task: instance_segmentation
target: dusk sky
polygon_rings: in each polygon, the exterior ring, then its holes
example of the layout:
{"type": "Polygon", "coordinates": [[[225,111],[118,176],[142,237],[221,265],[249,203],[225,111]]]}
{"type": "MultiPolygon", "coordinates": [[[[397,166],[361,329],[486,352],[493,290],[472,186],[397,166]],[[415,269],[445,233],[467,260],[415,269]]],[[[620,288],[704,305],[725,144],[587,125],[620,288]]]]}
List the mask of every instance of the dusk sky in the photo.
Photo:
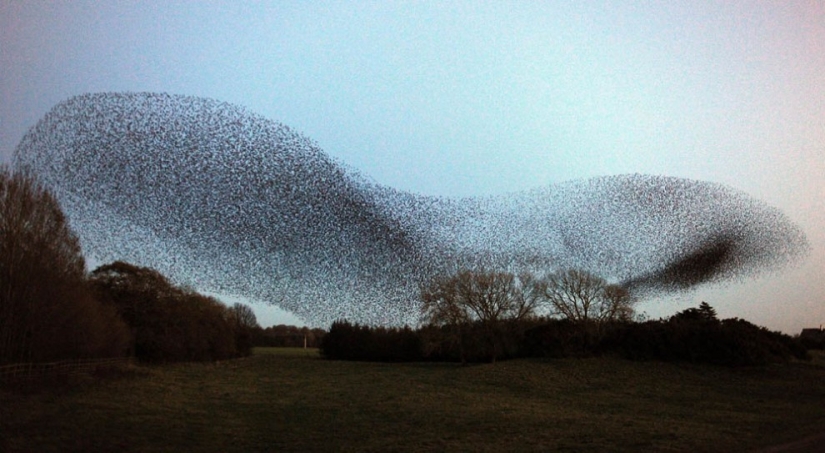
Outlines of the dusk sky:
{"type": "MultiPolygon", "coordinates": [[[[88,92],[147,91],[191,95],[226,101],[285,124],[315,140],[324,151],[377,183],[420,194],[459,197],[507,193],[593,176],[639,173],[682,177],[725,184],[782,210],[808,237],[812,252],[796,265],[752,279],[712,285],[678,297],[645,301],[637,308],[655,318],[707,301],[724,317],[739,317],[788,334],[825,323],[825,1],[729,2],[674,1],[648,5],[640,2],[255,2],[29,2],[0,0],[0,162],[9,162],[19,140],[52,106],[70,97],[88,92]]],[[[261,325],[298,322],[255,303],[261,325]]]]}

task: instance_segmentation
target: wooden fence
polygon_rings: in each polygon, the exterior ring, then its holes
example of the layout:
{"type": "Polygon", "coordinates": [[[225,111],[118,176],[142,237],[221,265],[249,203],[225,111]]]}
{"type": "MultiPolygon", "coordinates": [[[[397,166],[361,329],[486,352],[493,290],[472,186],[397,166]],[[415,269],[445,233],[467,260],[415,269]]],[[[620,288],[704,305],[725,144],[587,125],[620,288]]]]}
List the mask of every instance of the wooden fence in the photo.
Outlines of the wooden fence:
{"type": "Polygon", "coordinates": [[[87,373],[102,368],[127,364],[132,362],[132,357],[116,357],[118,358],[86,359],[69,360],[46,363],[20,363],[0,366],[0,381],[27,379],[52,376],[57,375],[69,375],[87,373]]]}

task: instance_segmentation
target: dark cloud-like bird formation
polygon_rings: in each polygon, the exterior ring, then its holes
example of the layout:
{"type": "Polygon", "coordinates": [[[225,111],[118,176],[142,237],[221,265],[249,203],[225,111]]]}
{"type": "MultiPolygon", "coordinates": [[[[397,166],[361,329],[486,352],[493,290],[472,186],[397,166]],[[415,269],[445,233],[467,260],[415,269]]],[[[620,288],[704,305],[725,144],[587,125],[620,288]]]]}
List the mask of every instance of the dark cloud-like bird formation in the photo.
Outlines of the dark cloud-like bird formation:
{"type": "Polygon", "coordinates": [[[35,173],[57,195],[88,255],[96,263],[124,260],[158,269],[178,282],[197,288],[278,305],[319,326],[339,318],[376,324],[396,324],[416,321],[418,287],[436,274],[467,267],[541,272],[570,267],[588,270],[613,281],[622,282],[642,296],[682,291],[703,283],[727,281],[777,269],[804,254],[808,247],[804,234],[779,211],[736,190],[718,184],[660,176],[628,175],[581,180],[503,196],[457,199],[423,196],[382,187],[328,156],[310,140],[283,125],[224,102],[200,98],[149,93],[104,93],[79,96],[58,104],[27,133],[15,151],[15,167],[35,173]]]}

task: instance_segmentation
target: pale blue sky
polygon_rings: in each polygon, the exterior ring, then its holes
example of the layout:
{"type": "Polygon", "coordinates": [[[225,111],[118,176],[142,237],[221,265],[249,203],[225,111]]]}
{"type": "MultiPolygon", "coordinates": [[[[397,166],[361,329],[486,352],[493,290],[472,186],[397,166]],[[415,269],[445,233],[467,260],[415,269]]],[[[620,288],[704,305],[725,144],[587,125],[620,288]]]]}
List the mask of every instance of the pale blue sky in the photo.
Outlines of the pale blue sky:
{"type": "MultiPolygon", "coordinates": [[[[329,154],[380,183],[422,194],[468,196],[517,191],[572,179],[633,172],[675,176],[725,183],[780,208],[804,229],[814,249],[798,267],[748,281],[706,288],[675,300],[646,302],[639,309],[661,317],[706,299],[724,317],[737,316],[788,333],[825,322],[825,1],[667,2],[280,2],[27,2],[0,0],[0,161],[8,161],[22,134],[55,104],[78,93],[105,91],[157,91],[208,97],[231,102],[288,125],[314,139],[329,154]]],[[[275,318],[256,306],[265,325],[275,318]]]]}

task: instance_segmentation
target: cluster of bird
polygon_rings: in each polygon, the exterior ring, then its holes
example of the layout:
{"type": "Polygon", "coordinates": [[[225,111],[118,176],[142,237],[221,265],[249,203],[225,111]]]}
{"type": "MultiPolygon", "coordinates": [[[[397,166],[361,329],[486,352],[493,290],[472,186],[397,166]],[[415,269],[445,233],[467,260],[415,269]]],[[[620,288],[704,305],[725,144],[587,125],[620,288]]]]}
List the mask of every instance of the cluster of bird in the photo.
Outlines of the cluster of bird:
{"type": "Polygon", "coordinates": [[[250,300],[276,304],[318,326],[342,318],[369,324],[403,324],[417,321],[419,288],[434,276],[466,268],[542,272],[568,268],[582,269],[623,285],[642,296],[684,291],[701,284],[729,281],[780,267],[803,255],[808,247],[804,233],[781,212],[741,192],[719,184],[663,176],[619,175],[570,182],[502,196],[456,199],[413,194],[378,185],[327,155],[315,143],[286,126],[233,105],[209,99],[156,93],[98,93],[74,97],[57,105],[30,129],[16,149],[14,166],[35,173],[57,196],[91,264],[120,260],[154,268],[178,282],[205,291],[246,297],[250,300]]]}

